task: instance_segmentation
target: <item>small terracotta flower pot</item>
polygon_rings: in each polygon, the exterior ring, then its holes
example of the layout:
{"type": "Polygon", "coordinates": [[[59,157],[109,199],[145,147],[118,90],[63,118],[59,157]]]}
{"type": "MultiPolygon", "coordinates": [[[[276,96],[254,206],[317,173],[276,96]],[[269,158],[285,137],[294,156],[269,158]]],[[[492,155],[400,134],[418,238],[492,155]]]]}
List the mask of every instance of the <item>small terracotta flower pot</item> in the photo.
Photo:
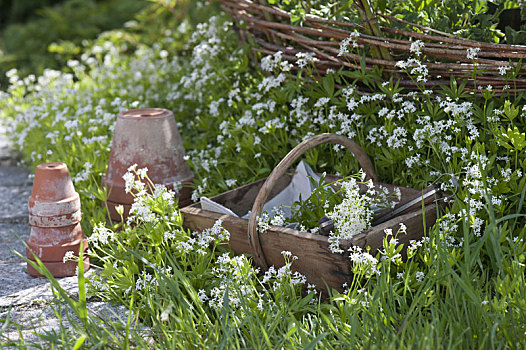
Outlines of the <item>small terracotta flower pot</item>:
{"type": "MultiPolygon", "coordinates": [[[[46,163],[38,165],[35,171],[35,175],[32,194],[29,199],[29,223],[31,227],[31,232],[27,242],[26,255],[30,260],[34,260],[33,253],[39,258],[55,277],[74,276],[77,262],[71,261],[64,263],[63,258],[67,251],[72,251],[75,256],[79,256],[81,242],[83,242],[83,250],[87,250],[88,244],[87,239],[82,233],[80,223],[81,218],[80,201],[79,195],[75,190],[66,163],[46,163]]],[[[37,271],[28,264],[28,273],[33,276],[41,276],[37,271]]],[[[84,260],[85,268],[89,269],[89,259],[85,255],[84,260]]]]}
{"type": "MultiPolygon", "coordinates": [[[[148,176],[153,183],[164,185],[172,190],[176,184],[182,183],[183,187],[178,194],[180,207],[190,204],[191,190],[189,186],[194,176],[190,169],[184,160],[185,150],[172,112],[165,109],[154,108],[130,110],[120,113],[117,118],[107,172],[102,179],[102,185],[108,189],[108,207],[111,211],[117,204],[130,205],[134,202],[134,197],[125,191],[125,182],[123,176],[131,165],[137,164],[137,169],[148,168],[148,176]]],[[[116,217],[120,220],[120,216],[115,213],[116,217]]]]}

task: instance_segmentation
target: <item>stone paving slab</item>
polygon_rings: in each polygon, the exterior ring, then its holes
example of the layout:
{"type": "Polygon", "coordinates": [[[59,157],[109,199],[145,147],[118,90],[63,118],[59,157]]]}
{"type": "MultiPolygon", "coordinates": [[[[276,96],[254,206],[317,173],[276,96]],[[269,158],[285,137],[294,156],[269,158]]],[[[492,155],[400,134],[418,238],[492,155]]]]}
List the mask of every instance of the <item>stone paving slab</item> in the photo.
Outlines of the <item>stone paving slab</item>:
{"type": "Polygon", "coordinates": [[[24,186],[0,186],[0,223],[19,223],[28,222],[28,199],[32,191],[32,186],[22,185],[24,186]]]}
{"type": "MultiPolygon", "coordinates": [[[[46,333],[57,333],[61,326],[68,330],[72,330],[72,326],[68,318],[73,318],[75,322],[79,322],[77,318],[72,311],[65,307],[60,310],[62,323],[54,313],[58,310],[56,305],[49,301],[37,301],[33,303],[0,311],[0,319],[8,317],[13,323],[7,328],[2,336],[4,341],[17,342],[21,340],[18,330],[16,326],[17,324],[25,342],[42,342],[33,332],[46,333]]],[[[128,310],[122,305],[115,306],[104,302],[87,302],[87,308],[89,313],[96,316],[100,320],[105,323],[108,321],[126,324],[128,316],[128,310]]],[[[147,334],[147,330],[143,326],[139,324],[139,330],[147,334]]],[[[17,348],[10,347],[12,350],[17,348]]]]}
{"type": "MultiPolygon", "coordinates": [[[[23,255],[25,254],[25,247],[23,242],[29,237],[30,229],[28,224],[0,223],[0,264],[12,262],[21,262],[24,260],[15,255],[12,251],[16,251],[23,255]]],[[[0,268],[0,276],[2,273],[4,269],[0,268]]],[[[1,296],[1,289],[0,294],[1,296]]]]}
{"type": "MultiPolygon", "coordinates": [[[[12,306],[17,306],[26,304],[30,304],[34,300],[47,300],[52,299],[53,295],[51,290],[49,281],[44,277],[39,278],[30,276],[26,271],[27,262],[21,262],[19,263],[1,264],[0,267],[3,271],[0,274],[0,285],[4,286],[0,291],[0,309],[12,306]]],[[[78,295],[77,280],[77,276],[67,277],[57,279],[61,286],[72,295],[78,295]]],[[[88,272],[85,277],[89,277],[88,272]]]]}
{"type": "Polygon", "coordinates": [[[20,167],[12,166],[2,166],[0,169],[0,186],[32,186],[32,176],[30,172],[26,169],[20,167]]]}
{"type": "Polygon", "coordinates": [[[5,162],[5,161],[9,162],[12,160],[13,156],[12,147],[10,142],[6,135],[6,129],[4,123],[4,121],[0,121],[0,162],[5,162]]]}

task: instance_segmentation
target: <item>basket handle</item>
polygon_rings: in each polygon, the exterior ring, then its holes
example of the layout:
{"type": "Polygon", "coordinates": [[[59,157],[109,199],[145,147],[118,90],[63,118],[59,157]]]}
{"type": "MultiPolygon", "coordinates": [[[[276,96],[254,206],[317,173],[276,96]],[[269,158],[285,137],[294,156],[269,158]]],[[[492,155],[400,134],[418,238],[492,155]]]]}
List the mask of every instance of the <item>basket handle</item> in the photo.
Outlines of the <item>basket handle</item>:
{"type": "Polygon", "coordinates": [[[310,138],[302,142],[289,152],[274,169],[264,183],[259,192],[252,207],[248,225],[248,236],[249,244],[254,255],[254,262],[266,270],[268,265],[260,244],[259,233],[257,229],[257,220],[261,213],[264,205],[266,203],[271,191],[278,179],[282,177],[293,163],[302,155],[307,151],[319,145],[327,143],[339,144],[346,147],[357,159],[360,165],[366,174],[366,178],[376,181],[377,177],[372,164],[368,156],[362,148],[356,143],[350,139],[342,135],[328,133],[324,133],[310,138]]]}

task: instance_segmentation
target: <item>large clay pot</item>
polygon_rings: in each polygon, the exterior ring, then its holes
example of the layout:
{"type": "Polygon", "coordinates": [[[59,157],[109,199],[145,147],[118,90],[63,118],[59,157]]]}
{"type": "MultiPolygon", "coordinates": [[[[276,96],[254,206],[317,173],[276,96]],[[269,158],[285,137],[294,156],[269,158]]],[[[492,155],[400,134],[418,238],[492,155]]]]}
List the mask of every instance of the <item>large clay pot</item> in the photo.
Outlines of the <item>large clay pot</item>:
{"type": "MultiPolygon", "coordinates": [[[[29,222],[31,229],[30,236],[26,242],[28,246],[26,250],[26,255],[29,259],[35,261],[33,253],[42,261],[54,277],[74,276],[78,262],[72,261],[62,262],[66,252],[72,251],[75,256],[79,256],[81,241],[83,245],[83,250],[87,250],[88,244],[87,239],[82,233],[80,224],[81,216],[80,199],[78,194],[75,190],[66,163],[47,163],[36,166],[32,194],[29,198],[29,222]]],[[[42,276],[31,266],[28,262],[28,273],[33,276],[42,276]]],[[[84,266],[87,271],[89,267],[89,258],[84,254],[84,266]]]]}
{"type": "Polygon", "coordinates": [[[128,110],[119,114],[116,122],[108,167],[106,174],[102,179],[102,185],[107,188],[109,195],[106,205],[110,212],[110,217],[116,221],[120,221],[120,216],[115,212],[115,207],[119,205],[125,206],[125,216],[134,200],[133,196],[125,191],[125,183],[123,176],[131,165],[137,164],[137,169],[148,168],[148,176],[153,183],[164,185],[172,190],[177,183],[183,185],[178,194],[180,208],[191,203],[191,190],[190,185],[194,176],[184,159],[185,151],[173,114],[169,110],[157,108],[128,110]]]}

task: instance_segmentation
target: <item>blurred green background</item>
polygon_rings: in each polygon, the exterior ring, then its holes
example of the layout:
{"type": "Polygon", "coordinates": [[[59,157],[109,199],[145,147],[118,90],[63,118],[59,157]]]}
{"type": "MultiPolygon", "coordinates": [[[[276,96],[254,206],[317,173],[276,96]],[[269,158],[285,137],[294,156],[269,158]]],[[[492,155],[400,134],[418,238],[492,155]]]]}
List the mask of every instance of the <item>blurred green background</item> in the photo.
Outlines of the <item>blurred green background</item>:
{"type": "Polygon", "coordinates": [[[40,75],[45,68],[60,69],[70,59],[80,55],[82,41],[88,39],[93,39],[101,32],[121,27],[128,21],[132,20],[137,13],[149,5],[149,1],[143,0],[0,0],[0,90],[5,90],[8,83],[5,73],[12,68],[18,69],[20,77],[24,77],[30,74],[40,75]]]}

